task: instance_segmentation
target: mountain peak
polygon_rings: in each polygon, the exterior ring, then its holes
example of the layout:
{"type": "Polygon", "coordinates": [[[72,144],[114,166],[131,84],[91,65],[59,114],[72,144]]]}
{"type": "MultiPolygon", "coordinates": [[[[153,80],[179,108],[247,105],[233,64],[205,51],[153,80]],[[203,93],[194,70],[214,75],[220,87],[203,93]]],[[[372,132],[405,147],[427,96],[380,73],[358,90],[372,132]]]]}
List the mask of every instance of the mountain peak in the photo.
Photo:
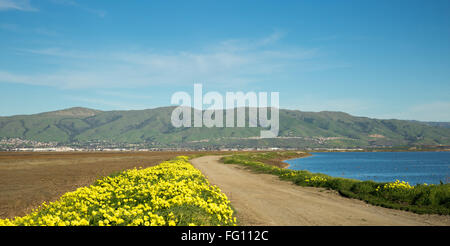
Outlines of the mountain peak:
{"type": "Polygon", "coordinates": [[[66,109],[42,113],[43,115],[62,116],[93,116],[103,111],[88,108],[80,107],[71,107],[73,108],[68,108],[66,109]]]}

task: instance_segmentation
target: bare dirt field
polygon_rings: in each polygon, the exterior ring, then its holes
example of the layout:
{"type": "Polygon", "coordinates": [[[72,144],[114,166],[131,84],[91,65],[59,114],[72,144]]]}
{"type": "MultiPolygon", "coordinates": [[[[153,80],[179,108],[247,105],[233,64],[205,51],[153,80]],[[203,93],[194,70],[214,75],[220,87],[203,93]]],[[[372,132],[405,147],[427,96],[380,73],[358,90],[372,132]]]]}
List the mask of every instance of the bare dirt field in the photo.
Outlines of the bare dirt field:
{"type": "Polygon", "coordinates": [[[169,159],[179,155],[185,155],[194,153],[192,152],[164,152],[159,152],[68,152],[64,153],[48,152],[44,153],[34,152],[0,152],[0,218],[11,218],[15,216],[22,216],[29,212],[44,202],[55,201],[63,194],[67,192],[72,191],[79,187],[91,185],[96,180],[101,177],[109,175],[115,172],[136,167],[148,167],[169,159]]]}
{"type": "Polygon", "coordinates": [[[208,178],[211,183],[216,185],[227,195],[236,211],[240,224],[245,225],[273,225],[277,226],[290,225],[397,225],[450,225],[450,216],[430,215],[420,215],[404,211],[390,209],[369,205],[362,201],[343,197],[333,191],[310,187],[301,187],[286,181],[282,181],[277,177],[273,175],[254,173],[238,165],[223,164],[219,160],[221,156],[205,156],[191,160],[192,164],[201,171],[208,178]]]}

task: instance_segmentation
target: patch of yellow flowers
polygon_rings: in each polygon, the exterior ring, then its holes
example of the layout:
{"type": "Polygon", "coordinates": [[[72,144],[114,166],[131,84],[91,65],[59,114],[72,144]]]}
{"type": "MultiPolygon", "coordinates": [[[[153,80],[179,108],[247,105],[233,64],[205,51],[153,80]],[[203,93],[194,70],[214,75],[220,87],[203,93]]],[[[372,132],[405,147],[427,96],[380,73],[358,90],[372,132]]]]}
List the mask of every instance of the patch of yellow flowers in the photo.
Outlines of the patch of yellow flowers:
{"type": "Polygon", "coordinates": [[[32,226],[110,226],[114,225],[125,226],[152,226],[199,225],[236,225],[236,219],[233,215],[233,211],[227,198],[217,186],[211,186],[205,177],[188,162],[188,156],[179,156],[173,160],[167,161],[156,166],[144,169],[131,169],[114,176],[106,177],[100,180],[95,184],[88,187],[79,188],[75,191],[64,194],[57,202],[45,203],[31,213],[23,217],[17,217],[12,220],[0,220],[0,226],[11,226],[15,225],[32,226]]]}
{"type": "Polygon", "coordinates": [[[411,186],[408,182],[396,180],[395,182],[389,183],[386,184],[382,186],[378,186],[376,189],[376,191],[380,191],[381,189],[386,190],[410,190],[414,189],[414,186],[411,186]]]}
{"type": "Polygon", "coordinates": [[[298,175],[298,173],[294,171],[290,171],[292,172],[288,172],[281,175],[283,177],[294,177],[298,175]]]}
{"type": "Polygon", "coordinates": [[[327,181],[327,179],[320,176],[314,176],[308,179],[305,179],[306,184],[307,183],[311,183],[318,184],[323,183],[327,181]]]}

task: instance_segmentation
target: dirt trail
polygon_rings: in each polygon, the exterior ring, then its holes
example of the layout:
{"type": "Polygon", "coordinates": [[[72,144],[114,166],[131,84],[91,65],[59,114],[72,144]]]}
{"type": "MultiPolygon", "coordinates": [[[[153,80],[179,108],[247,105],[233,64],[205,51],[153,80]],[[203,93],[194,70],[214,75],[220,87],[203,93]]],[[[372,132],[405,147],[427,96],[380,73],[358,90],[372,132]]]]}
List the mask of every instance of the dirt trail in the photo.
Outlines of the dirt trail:
{"type": "Polygon", "coordinates": [[[236,211],[240,223],[244,225],[446,225],[450,225],[450,216],[428,215],[420,215],[408,212],[384,208],[370,205],[358,200],[345,198],[332,191],[309,187],[301,187],[288,182],[279,180],[279,178],[273,175],[253,173],[237,165],[223,164],[219,162],[220,156],[204,156],[192,160],[192,164],[206,176],[212,184],[216,185],[227,195],[236,211]]]}

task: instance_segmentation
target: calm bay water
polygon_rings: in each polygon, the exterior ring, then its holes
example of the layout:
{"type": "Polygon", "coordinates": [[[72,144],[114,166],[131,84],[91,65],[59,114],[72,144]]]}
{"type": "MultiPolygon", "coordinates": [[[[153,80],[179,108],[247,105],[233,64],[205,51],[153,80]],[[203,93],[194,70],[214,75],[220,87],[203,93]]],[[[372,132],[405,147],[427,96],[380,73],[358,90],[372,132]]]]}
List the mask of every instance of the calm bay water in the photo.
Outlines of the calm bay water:
{"type": "Polygon", "coordinates": [[[314,173],[323,173],[331,176],[349,178],[363,180],[370,180],[382,182],[392,182],[397,179],[408,182],[412,185],[425,183],[432,184],[438,184],[441,182],[450,183],[450,152],[319,152],[310,157],[289,160],[285,161],[290,164],[290,169],[297,170],[307,170],[314,173]]]}

